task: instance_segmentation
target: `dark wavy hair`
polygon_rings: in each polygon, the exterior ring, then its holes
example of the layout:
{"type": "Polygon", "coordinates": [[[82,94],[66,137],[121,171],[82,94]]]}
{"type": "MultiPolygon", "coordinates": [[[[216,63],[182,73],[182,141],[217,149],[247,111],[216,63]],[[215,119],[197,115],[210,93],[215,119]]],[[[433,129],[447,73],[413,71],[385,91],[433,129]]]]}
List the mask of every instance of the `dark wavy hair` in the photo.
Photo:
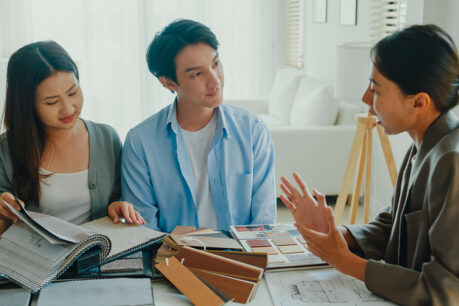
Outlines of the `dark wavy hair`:
{"type": "Polygon", "coordinates": [[[206,43],[215,50],[218,50],[219,43],[214,33],[206,26],[196,21],[184,19],[178,19],[167,25],[162,31],[157,32],[147,51],[146,57],[149,70],[152,74],[158,78],[162,76],[177,82],[175,59],[178,53],[188,45],[200,43],[206,43]]]}
{"type": "Polygon", "coordinates": [[[44,130],[43,124],[38,117],[35,106],[35,96],[37,86],[48,77],[60,71],[73,72],[78,80],[79,74],[76,64],[69,55],[60,45],[53,41],[40,41],[24,46],[11,55],[7,69],[7,82],[4,118],[8,148],[13,170],[12,187],[17,196],[26,203],[39,205],[40,187],[40,181],[41,177],[39,172],[40,162],[43,153],[46,136],[44,130]]]}
{"type": "Polygon", "coordinates": [[[393,34],[379,41],[373,48],[371,52],[373,64],[385,77],[396,83],[404,94],[409,95],[425,92],[430,95],[437,109],[441,112],[445,112],[457,105],[459,101],[459,61],[457,49],[450,35],[436,25],[415,25],[393,34]]]}

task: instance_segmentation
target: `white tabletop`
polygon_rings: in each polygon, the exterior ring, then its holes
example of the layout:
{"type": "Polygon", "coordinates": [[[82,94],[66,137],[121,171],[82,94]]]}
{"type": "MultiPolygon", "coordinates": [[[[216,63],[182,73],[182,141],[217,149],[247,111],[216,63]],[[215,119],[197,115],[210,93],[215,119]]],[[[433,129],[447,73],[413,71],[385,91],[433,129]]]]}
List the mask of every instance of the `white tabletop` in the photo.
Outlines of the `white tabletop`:
{"type": "MultiPolygon", "coordinates": [[[[192,303],[174,287],[169,283],[165,281],[153,281],[152,283],[155,305],[159,306],[164,305],[192,305],[192,303]]],[[[263,277],[260,283],[255,299],[251,302],[244,305],[258,305],[269,306],[274,305],[269,291],[267,285],[265,278],[263,277]]],[[[239,303],[231,302],[233,303],[228,303],[228,305],[243,305],[239,303]]]]}
{"type": "MultiPolygon", "coordinates": [[[[279,272],[266,272],[260,283],[259,287],[254,300],[247,305],[259,305],[268,306],[277,304],[288,305],[335,305],[338,303],[341,305],[361,305],[384,306],[394,305],[394,304],[375,295],[366,289],[364,283],[350,276],[343,274],[332,268],[326,268],[322,269],[303,269],[279,272]],[[275,291],[271,294],[268,288],[266,278],[269,278],[270,286],[275,291]],[[298,291],[292,290],[296,286],[298,291]]],[[[165,281],[152,282],[155,305],[191,305],[190,301],[169,283],[165,281]]],[[[233,305],[240,304],[236,303],[228,303],[233,305]]]]}

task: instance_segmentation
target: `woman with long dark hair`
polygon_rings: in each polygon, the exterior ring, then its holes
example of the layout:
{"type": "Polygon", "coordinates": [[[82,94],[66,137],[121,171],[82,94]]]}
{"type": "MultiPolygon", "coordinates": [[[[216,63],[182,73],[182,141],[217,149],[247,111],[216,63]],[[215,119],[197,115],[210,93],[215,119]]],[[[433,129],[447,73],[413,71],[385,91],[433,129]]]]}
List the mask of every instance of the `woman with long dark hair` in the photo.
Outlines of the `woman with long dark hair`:
{"type": "Polygon", "coordinates": [[[54,41],[40,41],[25,46],[16,51],[9,59],[7,71],[7,85],[4,115],[4,124],[7,131],[0,136],[0,218],[15,220],[15,215],[3,204],[4,200],[20,211],[20,199],[28,210],[38,211],[58,217],[73,223],[79,224],[108,215],[117,223],[123,216],[129,223],[144,224],[143,218],[134,210],[131,204],[120,201],[120,160],[122,144],[116,131],[109,126],[81,119],[80,115],[83,104],[83,95],[80,86],[77,66],[66,51],[54,41]]]}
{"type": "Polygon", "coordinates": [[[281,186],[285,194],[280,197],[293,214],[299,231],[307,242],[309,249],[338,270],[364,281],[368,289],[388,299],[404,305],[457,305],[459,298],[459,121],[450,109],[458,104],[459,76],[459,61],[456,47],[450,36],[437,25],[411,26],[382,40],[373,47],[370,83],[362,99],[370,108],[370,113],[378,117],[378,121],[387,135],[408,132],[414,142],[407,153],[401,167],[391,205],[377,216],[375,220],[365,225],[336,226],[332,210],[326,204],[324,195],[314,190],[315,200],[309,193],[305,184],[298,175],[293,175],[301,190],[297,190],[286,178],[281,186]]]}

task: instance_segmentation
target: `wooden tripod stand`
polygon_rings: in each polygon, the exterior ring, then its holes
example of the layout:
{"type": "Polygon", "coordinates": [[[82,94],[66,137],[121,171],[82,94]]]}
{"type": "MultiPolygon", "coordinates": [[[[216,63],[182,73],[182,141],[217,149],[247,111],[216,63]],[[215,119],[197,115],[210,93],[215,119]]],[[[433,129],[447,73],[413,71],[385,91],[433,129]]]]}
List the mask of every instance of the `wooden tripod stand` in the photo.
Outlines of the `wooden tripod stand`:
{"type": "Polygon", "coordinates": [[[369,219],[369,204],[370,190],[371,168],[372,146],[372,130],[376,126],[383,151],[385,159],[393,186],[395,186],[397,175],[397,171],[394,160],[389,140],[387,136],[383,131],[381,127],[376,125],[376,118],[375,116],[361,114],[358,117],[357,127],[346,168],[342,185],[338,197],[335,208],[335,216],[337,224],[340,224],[346,201],[348,197],[348,192],[352,182],[356,166],[358,163],[358,168],[351,200],[351,210],[349,222],[351,224],[355,223],[364,167],[366,166],[366,172],[364,196],[364,223],[368,223],[369,219]]]}

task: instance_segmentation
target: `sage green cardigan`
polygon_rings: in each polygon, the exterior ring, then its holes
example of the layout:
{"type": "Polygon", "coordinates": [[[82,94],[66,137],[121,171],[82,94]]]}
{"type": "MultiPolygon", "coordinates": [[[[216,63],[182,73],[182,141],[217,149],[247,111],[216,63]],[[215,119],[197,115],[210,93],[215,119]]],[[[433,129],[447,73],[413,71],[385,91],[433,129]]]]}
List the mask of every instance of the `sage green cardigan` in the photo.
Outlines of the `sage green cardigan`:
{"type": "MultiPolygon", "coordinates": [[[[120,181],[120,170],[122,143],[116,131],[108,125],[95,123],[88,120],[83,120],[88,130],[89,136],[89,158],[88,181],[88,186],[90,194],[92,210],[92,219],[100,218],[107,215],[107,206],[113,201],[119,200],[121,196],[120,181]]],[[[6,132],[0,135],[0,193],[9,192],[16,194],[12,187],[12,183],[13,169],[7,143],[6,132]]],[[[26,203],[27,210],[40,211],[38,203],[26,203]]]]}

